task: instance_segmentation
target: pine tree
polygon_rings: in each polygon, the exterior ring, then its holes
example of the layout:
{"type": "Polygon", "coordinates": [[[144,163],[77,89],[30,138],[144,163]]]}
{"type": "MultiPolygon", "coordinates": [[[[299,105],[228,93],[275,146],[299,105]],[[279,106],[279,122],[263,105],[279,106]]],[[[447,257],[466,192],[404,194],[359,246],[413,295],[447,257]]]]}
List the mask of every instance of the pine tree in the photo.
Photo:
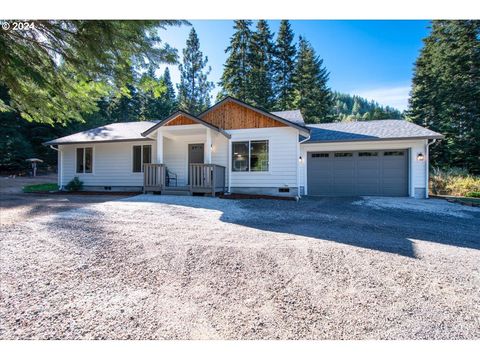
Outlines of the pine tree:
{"type": "Polygon", "coordinates": [[[424,46],[415,64],[412,90],[407,115],[413,122],[444,134],[446,138],[434,145],[431,155],[432,164],[439,166],[450,166],[465,167],[473,173],[480,173],[480,115],[480,20],[467,20],[457,21],[433,21],[430,35],[424,39],[424,46]]]}
{"type": "Polygon", "coordinates": [[[141,93],[141,109],[140,120],[149,120],[164,119],[174,111],[177,107],[176,102],[175,95],[168,68],[165,69],[163,76],[159,77],[155,75],[155,68],[151,67],[149,70],[140,81],[139,90],[141,93]]]}
{"type": "Polygon", "coordinates": [[[176,97],[174,87],[171,79],[170,72],[168,67],[166,67],[163,76],[163,81],[166,88],[165,100],[171,104],[171,107],[170,112],[172,111],[175,106],[176,108],[176,97]]]}
{"type": "Polygon", "coordinates": [[[293,105],[301,111],[307,123],[317,123],[330,121],[332,105],[332,98],[330,90],[327,86],[328,74],[326,68],[322,66],[323,60],[318,57],[310,43],[304,38],[300,36],[299,43],[299,47],[298,58],[293,78],[295,97],[293,105]]]}
{"type": "Polygon", "coordinates": [[[248,79],[249,95],[251,100],[251,104],[267,110],[272,110],[274,101],[273,84],[273,69],[272,62],[274,54],[273,35],[270,30],[268,23],[264,20],[258,20],[256,30],[252,35],[249,44],[249,63],[251,68],[248,79]]]}
{"type": "Polygon", "coordinates": [[[212,82],[208,81],[207,78],[211,70],[211,67],[206,68],[208,62],[208,58],[204,56],[200,49],[200,43],[196,32],[193,27],[186,42],[186,47],[183,51],[183,63],[179,65],[180,77],[180,82],[177,86],[178,90],[178,98],[179,108],[195,115],[200,113],[210,106],[210,101],[211,97],[210,93],[214,86],[212,82]]]}
{"type": "Polygon", "coordinates": [[[296,47],[293,41],[295,37],[288,20],[282,20],[280,26],[276,42],[276,51],[274,63],[274,80],[276,99],[275,109],[280,110],[285,110],[293,108],[294,98],[294,92],[293,77],[295,69],[296,53],[296,47]]]}
{"type": "Polygon", "coordinates": [[[112,120],[112,122],[129,122],[142,120],[141,114],[142,112],[142,103],[141,94],[136,86],[128,83],[127,88],[130,94],[121,96],[117,98],[112,98],[109,108],[109,116],[112,120]]]}
{"type": "Polygon", "coordinates": [[[225,51],[228,55],[228,57],[224,66],[224,70],[219,84],[222,88],[223,93],[237,98],[246,102],[251,102],[251,98],[249,92],[249,83],[248,79],[251,71],[249,51],[249,46],[252,35],[250,28],[252,22],[249,20],[236,20],[234,23],[234,29],[235,31],[230,40],[230,44],[225,51]]]}

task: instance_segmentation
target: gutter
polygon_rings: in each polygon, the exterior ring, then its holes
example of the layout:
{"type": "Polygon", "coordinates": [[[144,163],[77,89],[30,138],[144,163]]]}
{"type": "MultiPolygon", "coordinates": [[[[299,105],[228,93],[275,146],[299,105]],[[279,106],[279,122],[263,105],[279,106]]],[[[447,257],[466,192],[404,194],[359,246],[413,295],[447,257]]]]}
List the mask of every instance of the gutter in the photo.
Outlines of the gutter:
{"type": "Polygon", "coordinates": [[[59,190],[62,190],[63,186],[63,155],[62,151],[58,148],[56,148],[52,145],[49,145],[50,148],[58,152],[60,157],[59,166],[57,166],[57,171],[58,171],[58,167],[60,167],[60,171],[58,173],[59,180],[58,183],[59,181],[58,187],[59,185],[59,190]]]}
{"type": "Polygon", "coordinates": [[[432,139],[430,143],[428,140],[428,138],[426,142],[425,152],[426,160],[425,164],[426,168],[425,171],[426,175],[425,184],[425,198],[428,199],[429,197],[429,146],[435,143],[437,139],[432,139]]]}
{"type": "MultiPolygon", "coordinates": [[[[301,172],[300,166],[300,162],[298,162],[297,169],[297,183],[298,199],[302,198],[301,197],[300,190],[300,170],[301,172]]],[[[310,132],[309,132],[307,137],[304,140],[300,141],[299,142],[298,147],[298,151],[297,158],[299,158],[301,153],[300,145],[310,140],[311,136],[310,132]]],[[[305,181],[305,176],[304,179],[305,181]]]]}

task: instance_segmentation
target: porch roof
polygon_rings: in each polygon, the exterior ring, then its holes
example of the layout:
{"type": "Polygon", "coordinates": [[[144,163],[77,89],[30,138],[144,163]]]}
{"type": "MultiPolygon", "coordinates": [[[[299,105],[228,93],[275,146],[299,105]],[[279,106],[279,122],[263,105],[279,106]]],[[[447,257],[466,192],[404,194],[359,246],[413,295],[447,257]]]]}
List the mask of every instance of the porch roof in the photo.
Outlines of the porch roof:
{"type": "Polygon", "coordinates": [[[179,110],[174,113],[165,119],[157,123],[142,133],[141,135],[145,137],[169,122],[179,117],[179,116],[183,116],[197,123],[205,126],[211,129],[220,133],[226,137],[231,139],[231,135],[226,132],[222,129],[203,120],[193,115],[181,110],[179,110]]]}

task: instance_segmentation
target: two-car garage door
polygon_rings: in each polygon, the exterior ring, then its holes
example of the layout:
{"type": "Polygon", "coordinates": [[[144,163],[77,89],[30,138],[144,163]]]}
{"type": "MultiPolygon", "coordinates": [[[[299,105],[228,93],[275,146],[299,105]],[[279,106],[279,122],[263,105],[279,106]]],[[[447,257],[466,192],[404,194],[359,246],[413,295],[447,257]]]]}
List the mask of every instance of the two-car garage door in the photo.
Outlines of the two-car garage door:
{"type": "Polygon", "coordinates": [[[373,150],[371,151],[348,151],[326,152],[309,152],[307,162],[307,183],[309,195],[336,196],[357,196],[361,195],[396,196],[408,196],[408,150],[373,150]]]}

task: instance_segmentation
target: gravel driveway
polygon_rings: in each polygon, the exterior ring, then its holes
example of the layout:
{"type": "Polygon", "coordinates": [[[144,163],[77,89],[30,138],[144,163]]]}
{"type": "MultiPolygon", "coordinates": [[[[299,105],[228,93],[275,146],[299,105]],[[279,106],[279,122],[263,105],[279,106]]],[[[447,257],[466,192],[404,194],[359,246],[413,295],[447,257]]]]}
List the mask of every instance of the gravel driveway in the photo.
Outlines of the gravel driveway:
{"type": "Polygon", "coordinates": [[[225,200],[214,198],[152,196],[142,196],[88,205],[75,209],[40,216],[3,226],[0,241],[0,339],[355,339],[479,339],[480,334],[480,210],[438,200],[422,200],[381,198],[303,199],[299,202],[266,200],[225,200]]]}

